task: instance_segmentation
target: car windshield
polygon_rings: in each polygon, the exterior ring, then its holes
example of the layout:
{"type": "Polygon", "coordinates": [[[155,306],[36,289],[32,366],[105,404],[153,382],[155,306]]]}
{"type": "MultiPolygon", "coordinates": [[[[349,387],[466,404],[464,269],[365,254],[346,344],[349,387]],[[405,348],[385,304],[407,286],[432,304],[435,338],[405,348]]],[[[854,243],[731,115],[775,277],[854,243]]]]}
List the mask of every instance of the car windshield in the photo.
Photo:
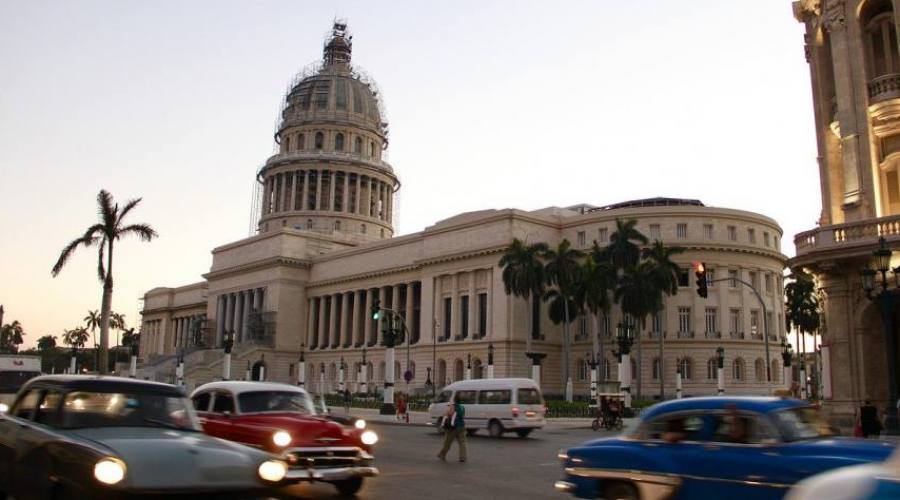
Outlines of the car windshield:
{"type": "Polygon", "coordinates": [[[0,393],[16,393],[24,383],[32,378],[39,376],[42,373],[35,371],[2,371],[0,374],[0,393]]]}
{"type": "Polygon", "coordinates": [[[308,414],[315,414],[313,403],[305,393],[292,391],[254,391],[250,392],[241,393],[238,398],[241,413],[276,412],[296,412],[308,414]]]}
{"type": "Polygon", "coordinates": [[[62,428],[117,427],[162,427],[190,431],[201,431],[192,406],[187,398],[178,396],[149,393],[126,393],[79,391],[66,393],[62,409],[62,428]]]}
{"type": "Polygon", "coordinates": [[[833,432],[815,408],[809,407],[796,407],[773,412],[770,414],[783,436],[785,441],[794,441],[832,436],[833,432]]]}

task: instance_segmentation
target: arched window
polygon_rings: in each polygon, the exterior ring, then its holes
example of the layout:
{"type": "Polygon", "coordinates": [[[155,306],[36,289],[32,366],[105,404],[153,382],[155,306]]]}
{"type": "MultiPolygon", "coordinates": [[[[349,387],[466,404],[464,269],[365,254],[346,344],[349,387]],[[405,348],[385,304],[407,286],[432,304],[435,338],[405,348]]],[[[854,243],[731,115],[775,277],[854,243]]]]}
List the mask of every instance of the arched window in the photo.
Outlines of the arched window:
{"type": "Polygon", "coordinates": [[[630,358],[631,378],[634,382],[637,378],[637,364],[634,358],[630,358]]]}
{"type": "Polygon", "coordinates": [[[267,375],[264,369],[267,365],[262,361],[258,361],[252,366],[251,375],[251,379],[255,381],[263,381],[267,375]]]}
{"type": "Polygon", "coordinates": [[[361,224],[361,232],[362,234],[366,234],[367,232],[366,224],[361,224]]]}
{"type": "Polygon", "coordinates": [[[291,143],[290,136],[286,136],[285,138],[284,136],[283,147],[283,151],[288,153],[291,149],[291,143]]]}
{"type": "Polygon", "coordinates": [[[754,364],[755,375],[758,382],[762,382],[766,380],[766,373],[765,363],[762,358],[757,358],[754,364]]]}
{"type": "Polygon", "coordinates": [[[464,380],[464,364],[461,359],[457,359],[454,364],[454,381],[464,380]]]}
{"type": "Polygon", "coordinates": [[[717,376],[718,362],[716,358],[710,358],[707,363],[707,380],[717,380],[717,376]]]}
{"type": "Polygon", "coordinates": [[[733,365],[733,379],[738,380],[744,380],[746,371],[744,360],[740,358],[735,358],[733,365]]]}
{"type": "Polygon", "coordinates": [[[771,368],[772,374],[772,382],[780,382],[780,375],[781,371],[780,366],[777,359],[773,359],[771,368]]]}
{"type": "Polygon", "coordinates": [[[302,133],[298,135],[297,142],[297,149],[301,151],[305,149],[305,135],[302,133]]]}
{"type": "Polygon", "coordinates": [[[601,369],[600,371],[603,375],[604,380],[612,380],[612,367],[613,363],[608,360],[604,358],[602,361],[601,369]]]}
{"type": "Polygon", "coordinates": [[[354,143],[354,153],[362,154],[363,142],[362,138],[360,137],[356,137],[354,143]]]}
{"type": "Polygon", "coordinates": [[[307,219],[306,225],[306,229],[309,230],[313,229],[314,225],[313,220],[311,219],[307,219]]]}
{"type": "Polygon", "coordinates": [[[395,361],[394,372],[394,378],[395,382],[402,380],[402,370],[401,365],[399,361],[395,361]]]}
{"type": "Polygon", "coordinates": [[[484,371],[482,361],[478,358],[474,358],[472,363],[473,367],[473,378],[480,379],[484,378],[484,371]]]}
{"type": "Polygon", "coordinates": [[[867,72],[870,80],[886,75],[900,73],[900,59],[897,45],[895,24],[892,11],[892,5],[890,0],[873,0],[868,2],[860,17],[864,34],[867,72]]]}
{"type": "Polygon", "coordinates": [[[321,132],[316,132],[315,137],[315,149],[318,150],[322,150],[324,146],[324,134],[321,132]]]}
{"type": "Polygon", "coordinates": [[[680,360],[680,367],[682,375],[683,380],[693,380],[693,364],[691,359],[685,357],[680,360]]]}
{"type": "Polygon", "coordinates": [[[652,361],[652,380],[660,380],[660,357],[655,357],[652,361]]]}
{"type": "Polygon", "coordinates": [[[337,151],[343,151],[344,149],[344,136],[342,133],[338,133],[335,138],[335,144],[334,149],[337,151]]]}
{"type": "Polygon", "coordinates": [[[375,145],[374,141],[370,141],[369,154],[370,157],[374,157],[375,155],[375,145]]]}
{"type": "Polygon", "coordinates": [[[437,372],[435,375],[435,385],[439,387],[444,387],[447,383],[447,378],[446,371],[447,373],[446,360],[440,359],[437,363],[437,372]]]}

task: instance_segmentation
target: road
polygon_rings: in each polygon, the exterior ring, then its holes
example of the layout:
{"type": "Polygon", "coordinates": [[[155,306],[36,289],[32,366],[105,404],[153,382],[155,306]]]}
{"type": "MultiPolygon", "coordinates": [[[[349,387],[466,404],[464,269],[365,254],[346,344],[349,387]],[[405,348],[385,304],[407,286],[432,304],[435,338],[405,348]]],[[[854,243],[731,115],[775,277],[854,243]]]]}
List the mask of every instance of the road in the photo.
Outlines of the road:
{"type": "MultiPolygon", "coordinates": [[[[544,499],[558,495],[553,488],[554,481],[561,477],[557,453],[560,449],[610,434],[586,429],[553,429],[534,432],[529,438],[521,439],[511,435],[497,440],[480,434],[468,438],[468,462],[458,463],[456,444],[451,450],[446,463],[436,457],[443,440],[433,429],[415,426],[409,427],[372,423],[372,428],[382,437],[375,450],[377,467],[382,471],[379,477],[367,480],[357,497],[361,499],[532,499],[544,499]]],[[[333,487],[327,484],[307,484],[290,488],[289,493],[297,498],[341,498],[333,487]]]]}

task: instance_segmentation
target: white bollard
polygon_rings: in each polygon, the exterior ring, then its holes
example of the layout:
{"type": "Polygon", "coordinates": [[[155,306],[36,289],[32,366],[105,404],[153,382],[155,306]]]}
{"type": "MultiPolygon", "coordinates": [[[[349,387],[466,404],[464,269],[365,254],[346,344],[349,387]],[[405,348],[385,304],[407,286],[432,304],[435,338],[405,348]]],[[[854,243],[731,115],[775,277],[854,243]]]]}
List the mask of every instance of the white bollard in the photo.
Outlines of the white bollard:
{"type": "Polygon", "coordinates": [[[136,378],[137,357],[136,355],[132,355],[130,359],[129,376],[131,378],[136,378]]]}
{"type": "Polygon", "coordinates": [[[301,388],[305,387],[305,381],[306,365],[305,361],[301,361],[298,363],[297,384],[301,388]]]}
{"type": "Polygon", "coordinates": [[[801,366],[799,373],[799,380],[801,395],[801,399],[807,400],[808,396],[808,386],[805,368],[805,366],[801,366]]]}
{"type": "Polygon", "coordinates": [[[383,399],[382,408],[393,408],[394,402],[394,381],[395,349],[393,347],[385,349],[385,377],[383,399]]]}
{"type": "Polygon", "coordinates": [[[718,395],[723,395],[725,392],[725,384],[724,367],[717,367],[717,391],[718,395]]]}
{"type": "Polygon", "coordinates": [[[70,361],[69,373],[71,374],[75,374],[77,368],[76,366],[77,358],[73,355],[70,361]]]}
{"type": "Polygon", "coordinates": [[[541,377],[541,368],[540,364],[533,364],[532,367],[532,378],[540,387],[541,377]]]}
{"type": "Polygon", "coordinates": [[[590,399],[595,402],[597,402],[597,392],[598,388],[597,379],[597,369],[590,369],[590,399]]]}
{"type": "Polygon", "coordinates": [[[490,363],[487,367],[487,378],[489,379],[493,379],[494,377],[494,365],[490,363]]]}
{"type": "Polygon", "coordinates": [[[679,371],[677,372],[676,373],[676,398],[680,400],[683,396],[682,392],[682,377],[680,371],[679,371]]]}
{"type": "Polygon", "coordinates": [[[465,380],[471,380],[472,376],[471,368],[469,367],[467,367],[465,371],[465,380]]]}
{"type": "Polygon", "coordinates": [[[223,369],[222,380],[230,380],[231,366],[231,353],[225,353],[223,360],[223,369]]]}
{"type": "Polygon", "coordinates": [[[792,386],[792,370],[790,366],[783,366],[783,377],[784,387],[789,390],[792,386]]]}
{"type": "Polygon", "coordinates": [[[622,354],[619,369],[621,385],[620,385],[625,407],[630,408],[632,403],[631,390],[631,375],[630,354],[622,354]]]}
{"type": "Polygon", "coordinates": [[[368,393],[367,380],[367,368],[368,368],[367,364],[362,364],[360,372],[360,392],[366,394],[368,393]]]}
{"type": "Polygon", "coordinates": [[[260,365],[259,378],[260,381],[265,381],[265,365],[260,365]]]}

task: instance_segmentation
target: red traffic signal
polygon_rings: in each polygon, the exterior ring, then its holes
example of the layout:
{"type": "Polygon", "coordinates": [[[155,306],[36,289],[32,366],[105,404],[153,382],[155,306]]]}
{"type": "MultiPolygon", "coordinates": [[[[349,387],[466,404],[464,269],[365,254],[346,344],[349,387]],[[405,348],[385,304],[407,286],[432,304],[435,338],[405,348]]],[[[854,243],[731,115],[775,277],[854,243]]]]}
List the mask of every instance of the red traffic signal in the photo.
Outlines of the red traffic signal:
{"type": "Polygon", "coordinates": [[[708,287],[707,280],[706,267],[703,262],[695,262],[694,265],[695,274],[697,279],[696,281],[697,289],[697,294],[703,298],[707,298],[708,294],[708,287]]]}

